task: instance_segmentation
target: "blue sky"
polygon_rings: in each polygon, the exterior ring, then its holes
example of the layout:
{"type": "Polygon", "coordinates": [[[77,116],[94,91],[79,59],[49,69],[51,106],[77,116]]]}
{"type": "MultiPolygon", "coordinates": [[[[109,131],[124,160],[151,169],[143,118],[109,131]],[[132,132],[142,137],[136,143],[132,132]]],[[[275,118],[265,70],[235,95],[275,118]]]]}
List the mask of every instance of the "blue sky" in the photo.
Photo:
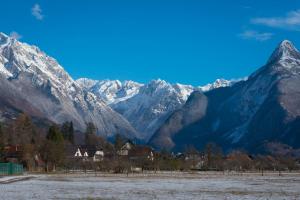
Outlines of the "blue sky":
{"type": "Polygon", "coordinates": [[[39,46],[43,51],[57,59],[62,66],[75,78],[84,77],[96,79],[108,79],[133,80],[141,82],[146,82],[152,79],[161,78],[173,83],[178,82],[186,84],[201,85],[213,81],[217,78],[224,78],[229,79],[245,77],[265,63],[268,57],[279,42],[284,39],[288,39],[300,48],[300,0],[294,0],[230,0],[177,1],[151,0],[140,0],[136,1],[124,0],[42,0],[38,1],[26,0],[1,0],[0,31],[18,37],[22,41],[39,46]]]}

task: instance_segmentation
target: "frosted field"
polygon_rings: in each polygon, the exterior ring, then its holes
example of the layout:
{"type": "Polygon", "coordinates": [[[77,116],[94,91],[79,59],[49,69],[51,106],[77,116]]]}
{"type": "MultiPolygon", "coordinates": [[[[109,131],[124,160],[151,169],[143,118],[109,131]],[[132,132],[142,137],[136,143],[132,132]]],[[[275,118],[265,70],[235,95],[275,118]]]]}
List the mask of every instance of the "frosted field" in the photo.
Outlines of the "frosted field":
{"type": "Polygon", "coordinates": [[[269,174],[265,176],[260,176],[257,174],[248,174],[240,176],[235,175],[211,174],[203,174],[172,174],[148,175],[148,178],[141,175],[129,175],[128,179],[125,175],[100,175],[95,178],[93,174],[87,175],[39,175],[32,179],[5,184],[0,184],[0,199],[10,200],[11,199],[64,199],[120,199],[141,200],[152,199],[173,200],[180,199],[184,200],[193,199],[225,199],[234,199],[238,200],[243,199],[253,199],[257,200],[270,199],[285,199],[300,200],[300,174],[286,174],[280,177],[276,174],[269,174]]]}

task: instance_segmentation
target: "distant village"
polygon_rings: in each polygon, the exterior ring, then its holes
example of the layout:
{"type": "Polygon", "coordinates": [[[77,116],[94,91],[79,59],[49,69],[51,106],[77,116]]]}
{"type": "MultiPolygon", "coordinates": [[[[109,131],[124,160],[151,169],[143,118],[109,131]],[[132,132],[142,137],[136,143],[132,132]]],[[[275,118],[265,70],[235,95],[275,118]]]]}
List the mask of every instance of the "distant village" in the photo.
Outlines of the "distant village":
{"type": "Polygon", "coordinates": [[[266,170],[276,171],[280,174],[281,171],[290,171],[300,169],[299,150],[295,150],[285,145],[274,143],[268,144],[270,151],[268,154],[256,155],[250,155],[240,150],[236,150],[226,154],[224,154],[221,148],[214,143],[208,143],[205,148],[201,150],[197,149],[192,146],[188,146],[184,152],[170,152],[165,150],[157,151],[146,145],[136,144],[132,141],[122,137],[117,134],[112,143],[96,134],[96,127],[91,123],[87,123],[83,144],[77,144],[75,141],[75,133],[72,122],[66,122],[60,126],[56,125],[51,125],[46,129],[39,128],[33,123],[31,118],[25,114],[21,114],[13,123],[0,126],[0,174],[5,175],[6,172],[1,169],[1,163],[13,163],[18,164],[24,168],[24,170],[31,172],[54,172],[58,171],[71,172],[76,172],[99,171],[115,173],[142,173],[146,171],[196,171],[200,170],[233,171],[259,171],[263,174],[266,170]]]}

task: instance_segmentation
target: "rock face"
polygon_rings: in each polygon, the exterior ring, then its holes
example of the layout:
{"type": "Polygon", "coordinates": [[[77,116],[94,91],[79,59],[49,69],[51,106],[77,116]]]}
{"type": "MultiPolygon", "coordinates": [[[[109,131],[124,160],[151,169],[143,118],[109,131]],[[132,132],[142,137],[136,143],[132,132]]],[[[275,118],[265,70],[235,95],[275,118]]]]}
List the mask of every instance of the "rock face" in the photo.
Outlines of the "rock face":
{"type": "Polygon", "coordinates": [[[147,141],[157,129],[173,111],[180,108],[184,104],[191,92],[195,90],[195,88],[189,85],[175,84],[171,84],[159,79],[151,81],[147,84],[142,84],[132,81],[107,80],[98,81],[84,78],[82,78],[75,81],[80,85],[100,98],[107,103],[115,110],[124,116],[138,131],[141,135],[141,140],[147,141]]]}
{"type": "Polygon", "coordinates": [[[190,94],[194,89],[192,86],[176,84],[173,85],[162,80],[154,80],[149,83],[141,87],[138,93],[133,97],[118,103],[111,106],[120,113],[142,134],[142,137],[146,142],[167,118],[173,112],[181,107],[185,103],[187,99],[190,94]]]}
{"type": "Polygon", "coordinates": [[[219,88],[209,91],[204,94],[196,93],[192,95],[184,106],[178,111],[172,114],[153,136],[149,143],[157,148],[165,148],[177,150],[183,150],[186,145],[193,145],[199,148],[203,148],[206,143],[212,141],[217,143],[227,150],[234,148],[241,148],[253,152],[260,151],[266,142],[281,142],[299,148],[300,144],[300,54],[290,41],[282,41],[271,56],[266,64],[251,75],[247,80],[239,82],[230,87],[219,88]]]}
{"type": "Polygon", "coordinates": [[[116,104],[122,101],[124,101],[136,95],[139,91],[143,84],[138,83],[133,81],[126,81],[122,82],[118,80],[101,80],[101,81],[84,78],[81,78],[75,81],[81,86],[81,87],[94,94],[103,100],[105,103],[110,104],[116,104]]]}
{"type": "Polygon", "coordinates": [[[25,112],[30,115],[48,119],[57,123],[61,123],[68,120],[72,120],[76,128],[84,131],[86,122],[92,122],[96,125],[99,134],[109,137],[117,133],[122,134],[130,138],[136,137],[137,133],[127,120],[113,110],[95,95],[81,88],[58,63],[56,60],[48,56],[37,47],[22,43],[0,32],[0,113],[2,120],[19,112],[25,112]]]}
{"type": "Polygon", "coordinates": [[[148,141],[154,133],[174,111],[182,107],[190,94],[194,91],[201,91],[206,92],[221,87],[227,87],[233,85],[234,82],[223,79],[217,79],[214,83],[208,84],[204,86],[194,87],[190,85],[176,84],[171,84],[163,80],[154,80],[146,84],[143,84],[132,81],[126,81],[122,82],[118,80],[93,80],[85,78],[81,78],[75,81],[89,92],[91,92],[104,101],[114,109],[125,117],[141,134],[141,140],[148,141]]]}
{"type": "Polygon", "coordinates": [[[207,84],[208,85],[200,86],[198,87],[200,91],[205,92],[207,92],[211,90],[219,88],[224,87],[232,86],[236,81],[231,81],[223,79],[217,79],[215,82],[207,84]]]}

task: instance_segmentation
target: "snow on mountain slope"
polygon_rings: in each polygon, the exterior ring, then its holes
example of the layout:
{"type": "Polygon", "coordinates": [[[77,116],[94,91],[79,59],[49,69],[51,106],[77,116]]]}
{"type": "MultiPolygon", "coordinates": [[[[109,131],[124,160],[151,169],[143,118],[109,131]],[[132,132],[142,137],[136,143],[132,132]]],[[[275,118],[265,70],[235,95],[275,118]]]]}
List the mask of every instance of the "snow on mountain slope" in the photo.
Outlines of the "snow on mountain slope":
{"type": "Polygon", "coordinates": [[[154,80],[146,84],[142,84],[131,81],[120,82],[119,80],[93,80],[85,78],[77,79],[76,81],[80,86],[93,93],[112,107],[112,108],[120,113],[141,133],[144,140],[148,140],[156,130],[170,114],[182,106],[193,91],[204,91],[204,92],[221,87],[231,86],[233,83],[224,79],[217,79],[214,83],[201,87],[194,87],[190,85],[185,85],[177,83],[175,84],[170,84],[163,80],[154,80]]]}
{"type": "Polygon", "coordinates": [[[75,81],[82,87],[95,94],[96,95],[108,104],[115,104],[121,101],[123,101],[128,99],[132,97],[138,93],[140,88],[140,87],[144,85],[133,81],[126,81],[122,82],[118,80],[103,80],[99,81],[85,78],[81,78],[75,81]]]}
{"type": "Polygon", "coordinates": [[[131,138],[135,137],[137,133],[127,120],[113,110],[95,95],[82,89],[58,63],[54,58],[48,56],[37,47],[22,43],[13,38],[11,38],[0,32],[0,78],[2,83],[0,88],[2,96],[0,98],[1,102],[5,102],[5,104],[18,110],[29,112],[28,114],[38,114],[42,117],[47,118],[55,122],[60,123],[68,120],[72,120],[76,128],[84,130],[87,122],[92,122],[96,125],[99,134],[106,136],[112,136],[117,133],[123,134],[131,138]],[[22,99],[24,104],[17,100],[22,99]]]}
{"type": "Polygon", "coordinates": [[[151,81],[147,84],[142,84],[131,81],[126,81],[122,82],[118,80],[104,80],[98,81],[85,78],[81,78],[76,81],[83,88],[93,93],[104,101],[121,114],[140,132],[142,139],[147,140],[151,137],[153,133],[169,115],[170,113],[179,108],[184,104],[191,92],[195,90],[194,86],[179,84],[171,84],[159,79],[151,81]]]}
{"type": "Polygon", "coordinates": [[[176,150],[183,150],[186,145],[192,145],[201,149],[209,142],[215,142],[222,146],[224,149],[229,150],[236,148],[241,148],[253,152],[258,152],[263,150],[265,144],[269,142],[280,142],[294,147],[299,149],[300,133],[300,88],[298,87],[300,83],[300,52],[293,46],[291,42],[285,40],[279,44],[266,64],[251,75],[247,80],[239,82],[230,87],[225,87],[220,89],[212,90],[203,94],[195,92],[181,109],[171,115],[152,137],[149,143],[153,146],[160,149],[165,148],[176,150]]]}
{"type": "Polygon", "coordinates": [[[194,89],[192,86],[187,85],[175,84],[173,85],[165,81],[158,79],[160,80],[154,80],[147,84],[141,87],[138,93],[133,97],[115,104],[111,106],[121,114],[141,133],[144,140],[148,140],[159,126],[160,126],[173,111],[180,108],[183,105],[190,94],[194,89]]]}
{"type": "Polygon", "coordinates": [[[217,79],[215,82],[207,84],[207,85],[197,87],[203,92],[205,92],[215,89],[222,87],[227,87],[232,85],[236,82],[235,81],[231,81],[223,79],[217,79]]]}
{"type": "MultiPolygon", "coordinates": [[[[144,84],[132,81],[124,81],[122,82],[118,80],[95,80],[87,78],[80,78],[75,81],[80,85],[80,86],[88,91],[93,93],[100,98],[106,103],[112,105],[131,98],[138,94],[140,89],[144,84]]],[[[237,82],[241,80],[245,80],[246,79],[230,80],[220,79],[216,79],[216,81],[203,86],[195,87],[190,85],[178,84],[180,83],[173,84],[173,87],[178,93],[182,98],[186,100],[189,95],[190,95],[191,91],[196,91],[201,90],[199,91],[205,92],[222,87],[226,87],[231,86],[237,82]]]]}

